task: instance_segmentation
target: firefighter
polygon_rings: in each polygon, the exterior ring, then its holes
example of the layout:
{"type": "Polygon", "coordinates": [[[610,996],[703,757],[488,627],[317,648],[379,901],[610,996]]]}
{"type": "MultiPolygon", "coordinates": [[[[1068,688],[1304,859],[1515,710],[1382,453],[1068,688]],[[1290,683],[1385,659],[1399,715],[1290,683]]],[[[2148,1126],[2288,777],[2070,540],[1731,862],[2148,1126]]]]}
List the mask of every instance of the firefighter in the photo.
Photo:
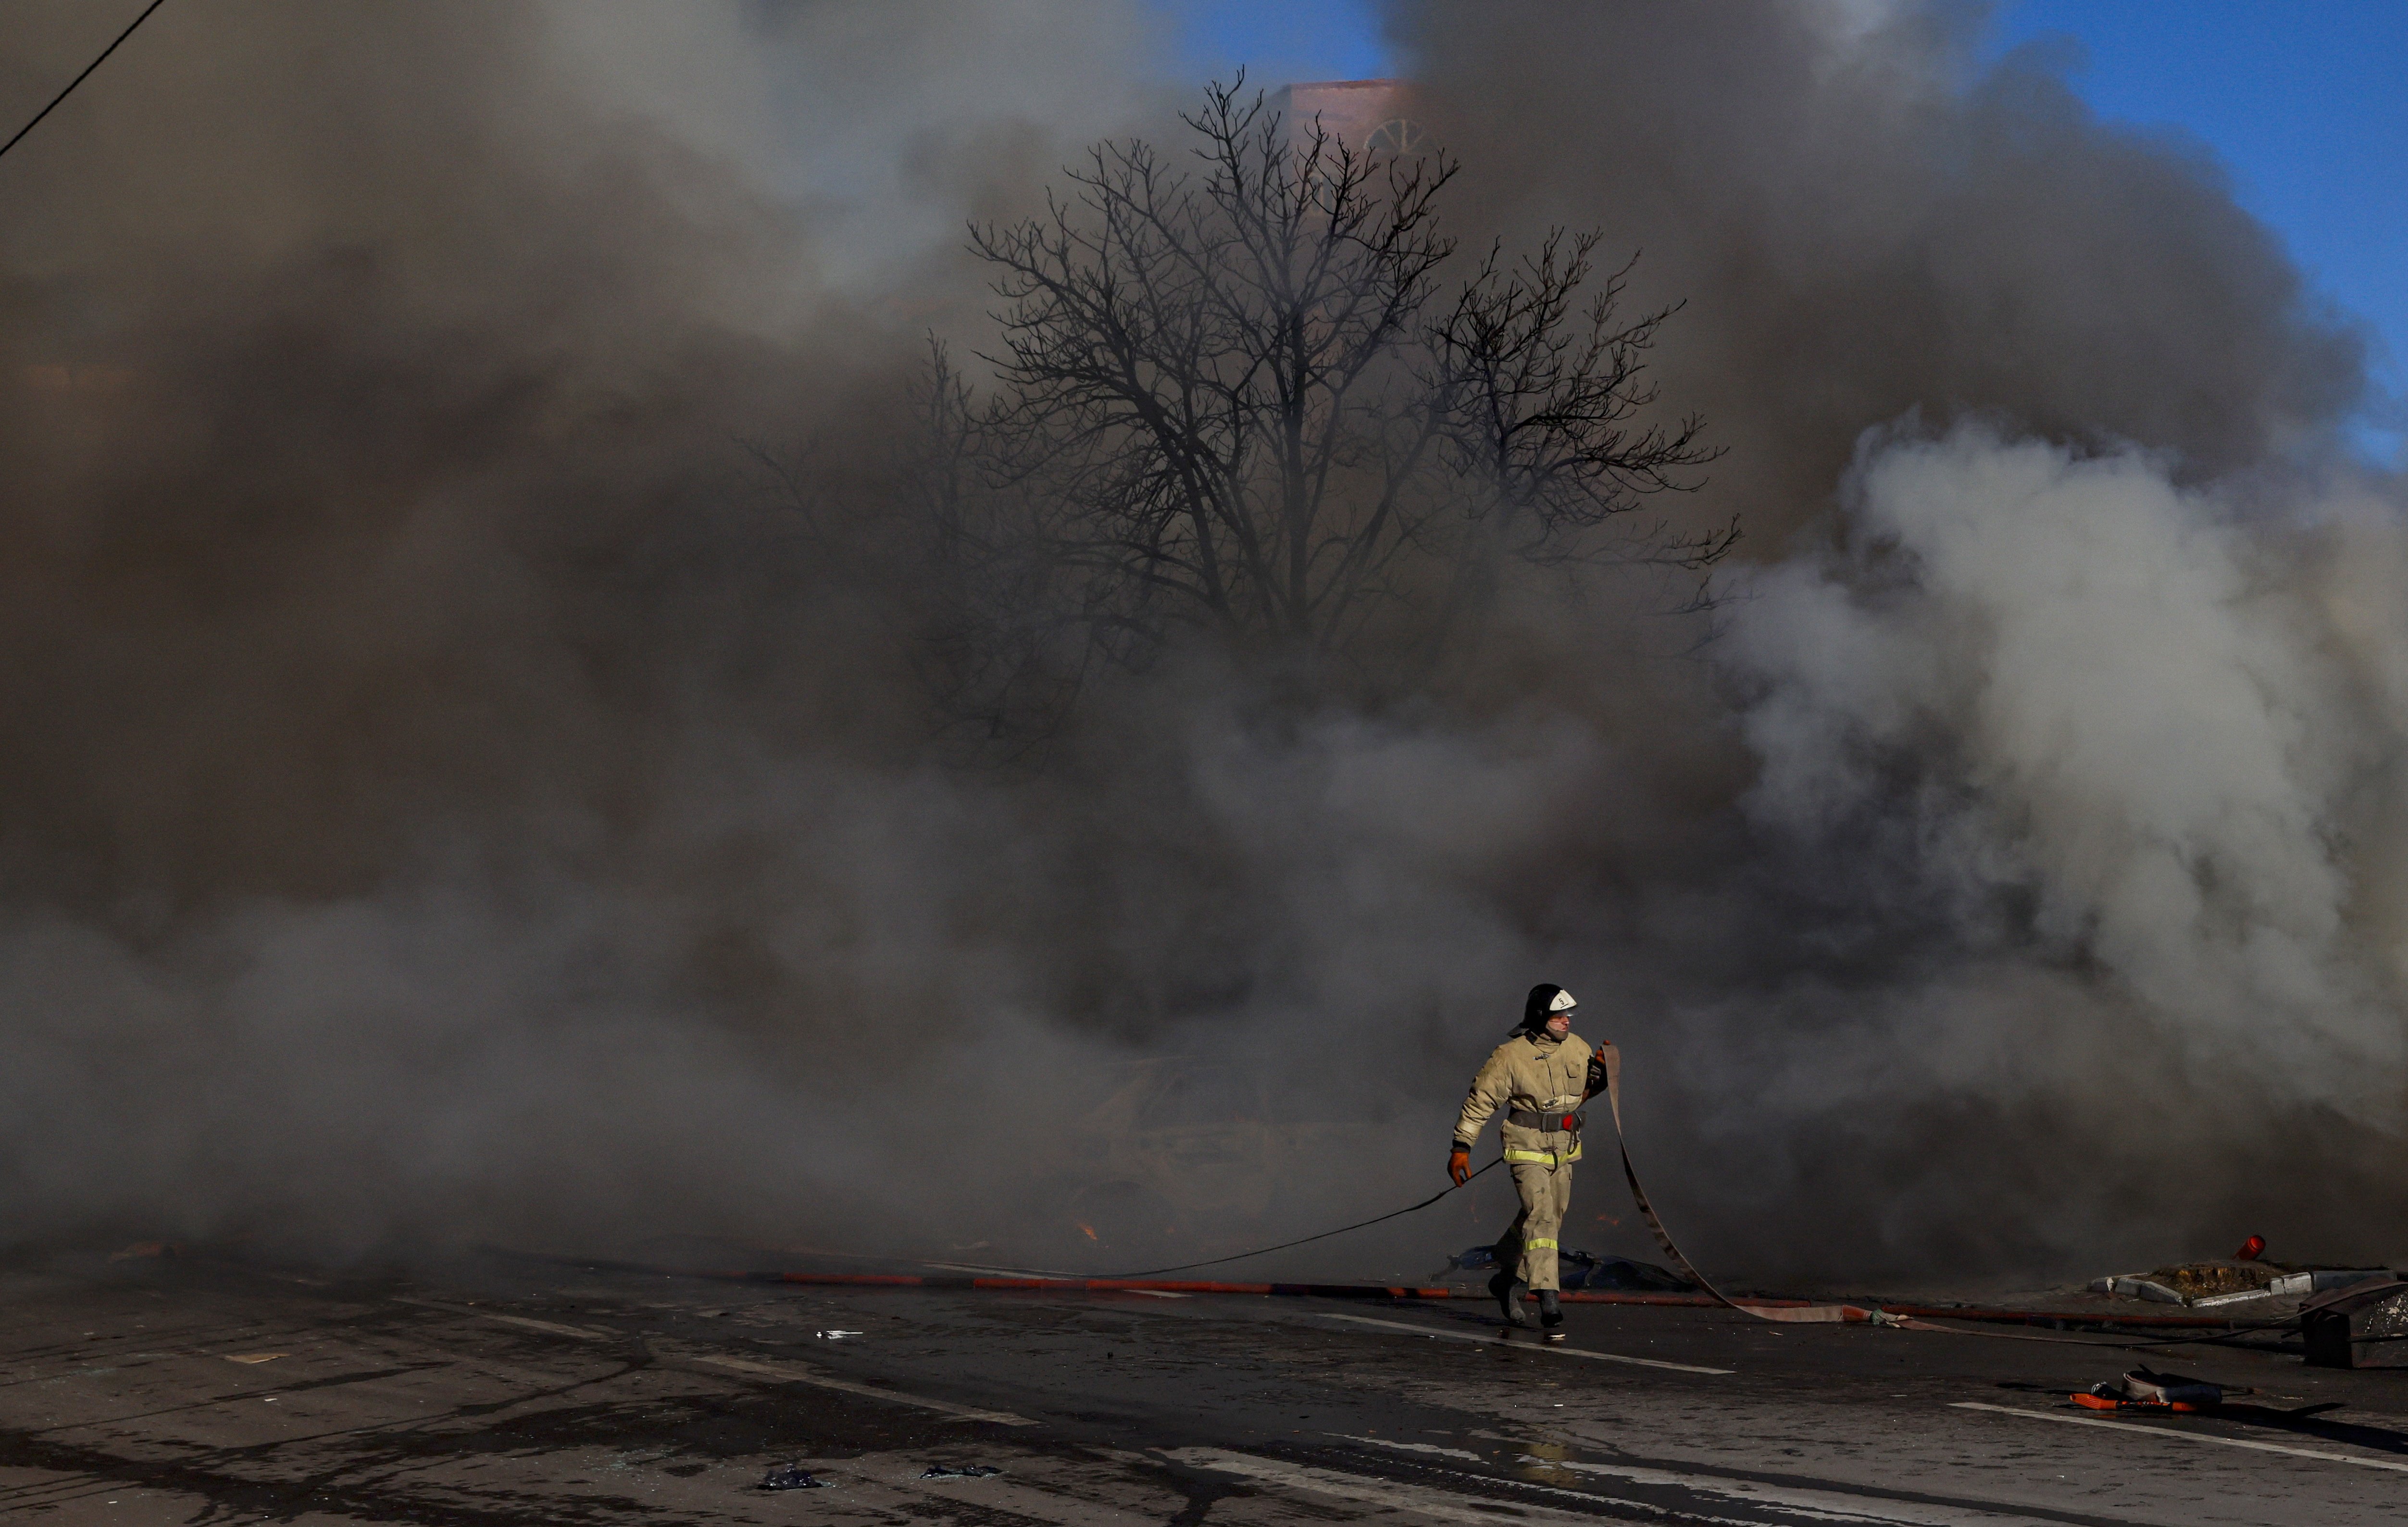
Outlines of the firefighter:
{"type": "Polygon", "coordinates": [[[1473,1080],[1454,1133],[1448,1169],[1457,1186],[1468,1180],[1471,1145],[1492,1114],[1506,1108],[1500,1129],[1505,1157],[1520,1200],[1520,1212],[1494,1247],[1498,1270],[1488,1285],[1510,1325],[1527,1326],[1523,1298],[1533,1289],[1538,1293],[1541,1325],[1548,1341],[1564,1340],[1559,1302],[1558,1235],[1569,1207],[1573,1163],[1581,1158],[1582,1104],[1603,1086],[1602,1048],[1593,1057],[1587,1045],[1570,1032],[1577,1001],[1560,987],[1543,983],[1530,989],[1521,1027],[1493,1052],[1473,1080]]]}

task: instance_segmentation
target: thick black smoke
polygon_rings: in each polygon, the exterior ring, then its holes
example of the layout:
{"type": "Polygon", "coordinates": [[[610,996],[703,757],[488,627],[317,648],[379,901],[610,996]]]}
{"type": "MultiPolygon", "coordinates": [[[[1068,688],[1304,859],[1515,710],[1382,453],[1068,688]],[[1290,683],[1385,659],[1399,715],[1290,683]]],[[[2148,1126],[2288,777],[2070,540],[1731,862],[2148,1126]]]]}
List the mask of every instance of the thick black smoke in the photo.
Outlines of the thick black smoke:
{"type": "MultiPolygon", "coordinates": [[[[984,912],[1021,839],[1010,801],[957,790],[921,762],[929,729],[896,592],[833,565],[811,508],[824,500],[877,512],[921,324],[979,309],[960,270],[961,221],[1025,201],[1028,171],[1074,150],[1125,103],[1085,80],[1132,78],[1136,23],[1114,7],[1059,7],[1045,28],[954,6],[880,7],[265,4],[167,8],[0,167],[0,900],[7,946],[0,1191],[11,1227],[154,1222],[170,1234],[293,1225],[350,1236],[520,1227],[615,1235],[626,1224],[787,1225],[822,1201],[877,1200],[893,1143],[869,1124],[937,1100],[927,1065],[861,1069],[906,1045],[942,1062],[985,1011],[1011,1001],[979,945],[984,912]],[[1081,93],[1052,127],[1020,115],[1054,91],[1081,93]],[[752,451],[803,467],[799,492],[773,482],[752,451]]],[[[12,14],[3,84],[29,108],[107,40],[90,7],[61,5],[12,14]]]]}
{"type": "Polygon", "coordinates": [[[2126,440],[2173,454],[2185,474],[2223,474],[2323,443],[2364,389],[2359,336],[2313,307],[2276,238],[2233,203],[2225,173],[2200,146],[2100,122],[2037,58],[1976,66],[1984,8],[1945,4],[1683,8],[1610,4],[1518,7],[1483,16],[1426,6],[1398,18],[1452,146],[1481,167],[1470,191],[1508,231],[1557,222],[1602,224],[1644,256],[1640,272],[1650,295],[1688,303],[1681,346],[1665,359],[1666,386],[1710,412],[1734,452],[1718,478],[1772,555],[1828,497],[1862,428],[1919,410],[1933,417],[1985,411],[2017,429],[2089,445],[2126,440]]]}
{"type": "MultiPolygon", "coordinates": [[[[896,493],[904,385],[926,326],[974,344],[982,306],[959,220],[1022,210],[1085,137],[1161,121],[1145,13],[1124,7],[835,7],[251,4],[169,8],[0,169],[0,1214],[28,1234],[87,1228],[578,1240],[710,1231],[877,1248],[998,1239],[1060,1183],[1148,1173],[1085,1127],[1140,1055],[1213,1055],[1270,1079],[1274,1109],[1338,1125],[1198,1213],[1226,1234],[1380,1206],[1437,1174],[1460,1083],[1540,978],[1583,996],[1585,1030],[1627,1044],[1642,1157],[1709,1263],[1757,1275],[2084,1267],[2267,1234],[2302,1255],[2386,1250],[2347,1237],[2393,1191],[2351,1167],[2393,1128],[2400,1086],[2386,815],[2402,680],[2391,486],[2346,481],[2331,443],[2361,387],[2356,339],[2305,309],[2296,272],[2197,156],[2095,123],[2044,71],[1971,67],[1965,12],[1860,7],[1404,8],[1394,19],[1440,138],[1468,164],[1455,215],[1472,242],[1573,222],[1644,251],[1643,295],[1688,300],[1660,356],[1668,403],[1705,410],[1728,454],[1696,512],[1745,515],[1753,554],[1705,649],[1604,590],[1525,589],[1438,693],[1377,713],[1267,694],[1207,652],[1111,685],[1043,759],[961,767],[913,661],[924,608],[896,493]]],[[[56,5],[9,35],[0,100],[34,101],[97,45],[85,7],[56,5]]],[[[1627,1220],[1606,1175],[1583,1195],[1627,1220]]]]}

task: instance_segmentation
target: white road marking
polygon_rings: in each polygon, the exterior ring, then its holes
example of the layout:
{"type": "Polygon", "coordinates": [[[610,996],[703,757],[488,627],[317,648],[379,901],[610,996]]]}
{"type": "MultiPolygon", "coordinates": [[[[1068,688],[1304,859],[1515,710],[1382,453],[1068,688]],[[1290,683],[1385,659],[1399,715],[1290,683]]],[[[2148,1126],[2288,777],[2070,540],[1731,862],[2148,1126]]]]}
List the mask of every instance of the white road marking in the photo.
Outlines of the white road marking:
{"type": "Polygon", "coordinates": [[[972,1407],[855,1382],[789,1362],[773,1362],[698,1351],[655,1341],[654,1349],[682,1361],[783,1381],[800,1383],[953,1416],[958,1419],[1015,1426],[1030,1426],[1041,1423],[1010,1413],[972,1407]]]}
{"type": "MultiPolygon", "coordinates": [[[[1697,1493],[1727,1498],[1744,1505],[1776,1507],[1814,1520],[1894,1525],[1898,1527],[1995,1527],[2031,1520],[2008,1509],[1963,1508],[1920,1503],[1870,1500],[1857,1495],[1627,1465],[1548,1459],[1524,1454],[1515,1460],[1521,1464],[1621,1478],[1643,1486],[1676,1487],[1697,1493]]],[[[1332,1437],[1391,1450],[1486,1462],[1485,1456],[1469,1450],[1423,1443],[1327,1433],[1332,1437]]]]}
{"type": "MultiPolygon", "coordinates": [[[[1419,1485],[1408,1486],[1328,1469],[1295,1464],[1208,1448],[1168,1449],[1161,1456],[1189,1466],[1237,1475],[1275,1485],[1442,1520],[1496,1527],[1502,1521],[1559,1523],[1596,1527],[1597,1518],[1592,1513],[1576,1513],[1439,1491],[1419,1485]]],[[[1689,1517],[1690,1521],[1716,1522],[1722,1519],[1689,1517]]]]}
{"type": "Polygon", "coordinates": [[[1486,1462],[1484,1456],[1473,1451],[1424,1443],[1407,1442],[1334,1433],[1323,1433],[1348,1441],[1393,1450],[1455,1458],[1476,1462],[1486,1462]]]}
{"type": "Polygon", "coordinates": [[[1623,1479],[1639,1485],[1670,1486],[1747,1505],[1776,1508],[1816,1520],[1856,1523],[1898,1524],[1901,1527],[1991,1527],[2034,1520],[2011,1508],[1962,1507],[1871,1498],[1837,1491],[1799,1488],[1635,1466],[1555,1460],[1522,1455],[1518,1462],[1623,1479]]]}
{"type": "MultiPolygon", "coordinates": [[[[1041,1423],[1009,1413],[971,1407],[854,1382],[790,1363],[774,1363],[695,1350],[656,1340],[652,1345],[663,1355],[733,1371],[847,1392],[969,1419],[1016,1426],[1037,1425],[1041,1423]]],[[[585,1341],[605,1340],[616,1334],[479,1308],[412,1297],[397,1296],[395,1302],[502,1322],[585,1341]]]]}
{"type": "Polygon", "coordinates": [[[2408,1462],[2370,1458],[2164,1428],[2109,1420],[2098,1418],[2053,1413],[1973,1402],[1953,1403],[1955,1408],[2115,1430],[2156,1436],[2362,1466],[2408,1474],[2408,1462]]]}
{"type": "MultiPolygon", "coordinates": [[[[1703,1366],[1603,1352],[1580,1349],[1558,1344],[1543,1344],[1524,1348],[1567,1357],[1611,1361],[1672,1371],[1713,1376],[1728,1376],[1735,1370],[1703,1366]]],[[[1349,1321],[1436,1338],[1475,1342],[1495,1346],[1497,1337],[1328,1311],[1303,1312],[1314,1318],[1349,1321]]]]}
{"type": "Polygon", "coordinates": [[[406,1296],[395,1296],[394,1302],[478,1318],[585,1341],[610,1340],[616,1333],[607,1331],[575,1326],[484,1309],[474,1306],[406,1296]]]}
{"type": "Polygon", "coordinates": [[[486,1318],[528,1329],[586,1341],[609,1340],[612,1333],[512,1315],[496,1313],[484,1315],[486,1318]]]}

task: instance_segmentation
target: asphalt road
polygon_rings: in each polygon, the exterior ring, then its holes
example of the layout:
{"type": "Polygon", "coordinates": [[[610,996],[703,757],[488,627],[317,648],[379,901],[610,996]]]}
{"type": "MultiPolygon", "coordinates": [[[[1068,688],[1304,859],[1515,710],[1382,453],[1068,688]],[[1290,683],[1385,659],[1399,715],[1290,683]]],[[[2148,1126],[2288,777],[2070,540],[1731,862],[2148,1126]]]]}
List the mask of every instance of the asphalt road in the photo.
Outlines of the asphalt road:
{"type": "Polygon", "coordinates": [[[442,1523],[445,1527],[666,1523],[1121,1523],[1244,1527],[1377,1520],[1413,1522],[2010,1523],[2349,1524],[2408,1521],[2408,1374],[2307,1370],[2294,1355],[2214,1347],[2157,1350],[1852,1327],[1776,1327],[1715,1310],[1574,1305],[1565,1348],[1502,1337],[1492,1308],[1285,1298],[792,1289],[486,1261],[408,1279],[267,1268],[216,1257],[121,1260],[54,1253],[0,1268],[0,1520],[67,1523],[442,1523]],[[2064,1397],[2139,1361],[2258,1390],[2214,1417],[2099,1417],[2064,1397]],[[776,1465],[800,1465],[821,1487],[768,1492],[757,1486],[776,1465]],[[932,1468],[999,1470],[969,1477],[923,1477],[932,1468]]]}

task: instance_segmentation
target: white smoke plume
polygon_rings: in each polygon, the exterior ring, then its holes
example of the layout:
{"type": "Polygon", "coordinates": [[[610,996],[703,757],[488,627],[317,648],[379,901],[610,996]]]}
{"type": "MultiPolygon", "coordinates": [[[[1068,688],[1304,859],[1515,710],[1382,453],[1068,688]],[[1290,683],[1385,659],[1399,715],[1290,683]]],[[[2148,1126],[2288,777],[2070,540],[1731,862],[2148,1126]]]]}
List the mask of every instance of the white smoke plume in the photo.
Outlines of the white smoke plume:
{"type": "Polygon", "coordinates": [[[2348,680],[2345,650],[2324,605],[2318,545],[2296,525],[2243,522],[2209,490],[2175,487],[2163,466],[2134,451],[2079,460],[2061,448],[1965,428],[1933,442],[1874,442],[1857,473],[1846,573],[1807,561],[1768,570],[1733,634],[1729,660],[1768,685],[1744,726],[1766,768],[1747,804],[1756,820],[1844,851],[1851,841],[1970,915],[2018,900],[2039,958],[2095,961],[2100,981],[2163,1016],[2172,1059],[2243,1070],[2320,1098],[2363,1106],[2365,1082],[2398,1066],[2402,1037],[2384,954],[2399,936],[2355,915],[2357,812],[2396,810],[2378,771],[2398,736],[2348,680]]]}
{"type": "MultiPolygon", "coordinates": [[[[1841,548],[1744,574],[1722,657],[1745,692],[1740,724],[1763,770],[1741,805],[1773,854],[1819,867],[1807,943],[1909,941],[1816,1053],[1792,1060],[1819,1080],[1792,1093],[1796,1109],[1856,1113],[1865,1131],[1900,1103],[1957,1095],[2034,1114],[2069,1108],[2100,1172],[2147,1184],[2146,1231],[2162,1238],[2200,1189],[2163,1176],[2184,1160],[2249,1176],[2225,1151],[2309,1116],[2339,1118],[2378,1141],[2401,1131],[2403,1031],[2389,852],[2399,808],[2400,711],[2376,679],[2408,633],[2367,608],[2365,592],[2398,574],[2397,504],[2363,483],[2177,485],[2164,458],[2133,448],[2088,454],[1971,424],[1940,434],[1874,431],[1849,479],[1841,548]]],[[[2085,1190],[2059,1180],[2057,1222],[2071,1243],[2112,1233],[2085,1190]]],[[[2341,1233],[2369,1252],[2382,1244],[2362,1226],[2341,1233]]]]}

